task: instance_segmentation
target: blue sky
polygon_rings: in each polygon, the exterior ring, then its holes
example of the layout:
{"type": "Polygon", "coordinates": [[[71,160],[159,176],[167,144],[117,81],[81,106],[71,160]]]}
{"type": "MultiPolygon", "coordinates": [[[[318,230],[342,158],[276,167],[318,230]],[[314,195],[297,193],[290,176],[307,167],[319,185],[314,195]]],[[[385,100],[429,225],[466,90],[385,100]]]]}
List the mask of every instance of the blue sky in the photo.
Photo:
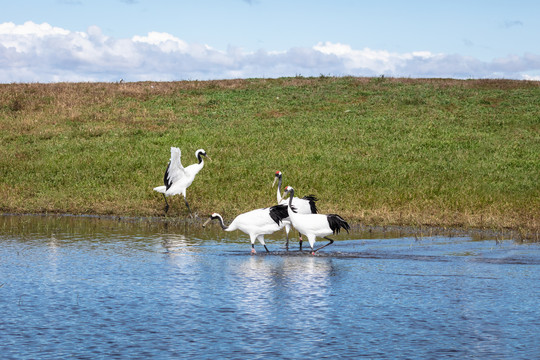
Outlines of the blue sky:
{"type": "Polygon", "coordinates": [[[260,77],[342,75],[367,76],[480,78],[504,78],[540,80],[540,20],[540,1],[526,0],[430,0],[334,0],[330,1],[278,0],[199,0],[195,1],[147,0],[21,0],[4,3],[0,14],[0,82],[113,81],[168,80],[197,80],[260,77]]]}

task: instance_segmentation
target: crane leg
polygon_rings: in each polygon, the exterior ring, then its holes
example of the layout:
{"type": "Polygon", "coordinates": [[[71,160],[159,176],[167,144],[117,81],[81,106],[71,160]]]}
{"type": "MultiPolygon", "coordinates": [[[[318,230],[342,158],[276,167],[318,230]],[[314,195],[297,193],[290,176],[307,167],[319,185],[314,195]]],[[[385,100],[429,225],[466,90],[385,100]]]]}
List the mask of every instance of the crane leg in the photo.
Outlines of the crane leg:
{"type": "Polygon", "coordinates": [[[327,240],[330,241],[326,244],[320,247],[315,250],[312,251],[312,255],[313,254],[319,250],[333,243],[335,241],[327,237],[325,237],[323,238],[327,240]]]}
{"type": "Polygon", "coordinates": [[[261,234],[256,237],[259,241],[264,247],[267,253],[269,253],[269,251],[264,241],[264,236],[265,235],[261,234]]]}
{"type": "Polygon", "coordinates": [[[187,197],[184,197],[184,201],[187,208],[191,216],[193,216],[192,213],[191,209],[190,208],[189,204],[186,198],[187,197]]]}
{"type": "Polygon", "coordinates": [[[169,205],[165,194],[163,194],[164,199],[166,204],[165,209],[165,213],[167,213],[169,209],[169,205]]]}
{"type": "Polygon", "coordinates": [[[298,235],[299,233],[299,251],[303,251],[302,250],[303,239],[301,234],[299,231],[298,235]]]}
{"type": "Polygon", "coordinates": [[[286,249],[288,252],[289,248],[289,238],[287,230],[286,232],[286,249]]]}

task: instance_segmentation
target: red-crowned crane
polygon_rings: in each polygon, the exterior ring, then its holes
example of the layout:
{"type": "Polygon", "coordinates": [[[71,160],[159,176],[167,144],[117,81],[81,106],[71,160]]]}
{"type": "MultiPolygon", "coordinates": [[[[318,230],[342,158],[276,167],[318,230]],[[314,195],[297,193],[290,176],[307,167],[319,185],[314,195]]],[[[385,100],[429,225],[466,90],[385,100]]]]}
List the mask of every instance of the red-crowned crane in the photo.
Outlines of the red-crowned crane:
{"type": "Polygon", "coordinates": [[[227,226],[226,226],[221,215],[217,213],[213,213],[203,225],[204,228],[211,220],[218,220],[223,230],[230,231],[239,230],[249,235],[252,249],[250,253],[255,254],[256,252],[254,246],[256,239],[263,245],[267,252],[269,251],[265,244],[264,235],[271,234],[281,229],[284,225],[282,220],[288,216],[287,205],[276,205],[272,207],[257,209],[239,215],[227,226]]]}
{"type": "Polygon", "coordinates": [[[336,214],[302,214],[297,212],[293,205],[294,189],[290,186],[286,186],[284,195],[290,194],[288,205],[288,214],[293,227],[301,233],[307,236],[313,255],[319,250],[333,243],[335,241],[327,237],[327,235],[339,233],[341,228],[345,229],[348,232],[350,228],[349,224],[340,216],[336,214]],[[316,237],[322,237],[330,242],[316,249],[314,247],[316,237]]]}
{"type": "MultiPolygon", "coordinates": [[[[294,206],[299,214],[316,214],[318,211],[315,203],[318,199],[313,195],[309,195],[302,198],[295,197],[292,199],[293,208],[294,206]]],[[[277,200],[278,204],[286,204],[288,203],[287,199],[282,198],[281,194],[282,176],[282,171],[276,171],[272,188],[275,184],[277,180],[278,184],[277,191],[277,200]]],[[[285,223],[286,239],[286,249],[289,250],[289,232],[291,227],[291,223],[289,218],[282,219],[285,223]]],[[[300,252],[302,249],[302,245],[303,241],[301,233],[299,233],[299,242],[300,252]]]]}
{"type": "Polygon", "coordinates": [[[186,198],[186,189],[191,185],[199,171],[204,167],[204,161],[203,156],[211,160],[210,158],[203,149],[198,149],[195,153],[198,163],[190,165],[184,168],[181,162],[181,150],[176,147],[171,147],[171,157],[164,175],[164,186],[155,187],[154,190],[163,194],[166,203],[165,212],[168,212],[169,206],[167,201],[167,197],[179,194],[183,195],[185,203],[191,216],[192,213],[189,204],[186,198]]]}

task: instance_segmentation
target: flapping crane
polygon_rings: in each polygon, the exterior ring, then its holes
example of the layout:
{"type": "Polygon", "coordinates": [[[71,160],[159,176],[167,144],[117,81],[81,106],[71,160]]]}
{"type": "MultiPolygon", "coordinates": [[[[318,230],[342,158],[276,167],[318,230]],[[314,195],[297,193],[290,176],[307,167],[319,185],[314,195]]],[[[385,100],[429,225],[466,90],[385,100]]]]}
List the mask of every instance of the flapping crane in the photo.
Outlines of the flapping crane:
{"type": "Polygon", "coordinates": [[[207,157],[210,161],[210,158],[203,149],[198,149],[195,153],[198,163],[190,165],[184,168],[181,162],[181,150],[176,147],[171,147],[171,157],[164,175],[164,186],[155,187],[154,190],[163,194],[166,203],[165,212],[168,212],[169,206],[167,199],[167,197],[179,194],[182,194],[188,211],[192,214],[189,204],[186,197],[186,189],[191,185],[195,178],[195,177],[204,166],[204,161],[203,157],[207,157]]]}

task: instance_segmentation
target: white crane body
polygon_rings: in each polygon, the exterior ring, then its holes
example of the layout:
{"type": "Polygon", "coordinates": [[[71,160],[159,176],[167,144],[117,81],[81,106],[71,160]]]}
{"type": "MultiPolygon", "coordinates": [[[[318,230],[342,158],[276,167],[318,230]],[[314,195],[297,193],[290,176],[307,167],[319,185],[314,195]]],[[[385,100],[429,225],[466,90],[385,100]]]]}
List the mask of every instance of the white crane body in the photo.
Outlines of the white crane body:
{"type": "Polygon", "coordinates": [[[153,190],[163,194],[166,204],[165,212],[168,212],[169,206],[166,197],[181,194],[183,195],[185,203],[191,215],[191,210],[186,197],[186,190],[193,182],[197,174],[201,171],[204,166],[204,161],[203,156],[209,158],[204,150],[200,149],[194,153],[198,160],[198,163],[190,165],[184,168],[181,162],[181,150],[176,147],[171,147],[171,157],[164,175],[164,185],[156,187],[153,190]]]}
{"type": "Polygon", "coordinates": [[[258,240],[265,248],[268,253],[268,249],[265,244],[264,235],[269,235],[283,228],[284,224],[283,220],[287,215],[287,207],[284,205],[277,205],[270,208],[255,209],[239,215],[227,226],[225,224],[221,215],[217,213],[213,213],[207,221],[203,224],[203,228],[210,221],[215,219],[219,220],[222,230],[229,231],[239,230],[249,235],[252,249],[252,254],[256,252],[254,248],[255,241],[258,240]]]}
{"type": "MultiPolygon", "coordinates": [[[[316,214],[318,211],[315,202],[319,200],[313,195],[309,195],[302,198],[292,197],[292,204],[294,208],[296,208],[297,212],[301,214],[316,214]]],[[[281,196],[282,175],[282,171],[276,171],[274,181],[272,185],[273,187],[277,181],[278,182],[277,193],[277,200],[278,204],[288,205],[289,200],[281,196]]],[[[288,251],[289,245],[289,233],[292,225],[290,220],[288,217],[283,220],[285,224],[286,238],[286,248],[288,251]]],[[[302,245],[303,241],[302,236],[300,231],[299,233],[299,246],[302,251],[302,245]]]]}
{"type": "Polygon", "coordinates": [[[288,206],[288,215],[293,227],[301,233],[307,236],[313,254],[319,250],[333,243],[335,241],[326,236],[339,233],[341,228],[345,229],[348,232],[350,228],[349,224],[340,216],[336,214],[301,214],[297,212],[293,204],[294,189],[288,185],[285,189],[285,194],[289,193],[290,195],[288,206]],[[316,237],[322,237],[330,242],[314,250],[314,248],[316,237]]]}

